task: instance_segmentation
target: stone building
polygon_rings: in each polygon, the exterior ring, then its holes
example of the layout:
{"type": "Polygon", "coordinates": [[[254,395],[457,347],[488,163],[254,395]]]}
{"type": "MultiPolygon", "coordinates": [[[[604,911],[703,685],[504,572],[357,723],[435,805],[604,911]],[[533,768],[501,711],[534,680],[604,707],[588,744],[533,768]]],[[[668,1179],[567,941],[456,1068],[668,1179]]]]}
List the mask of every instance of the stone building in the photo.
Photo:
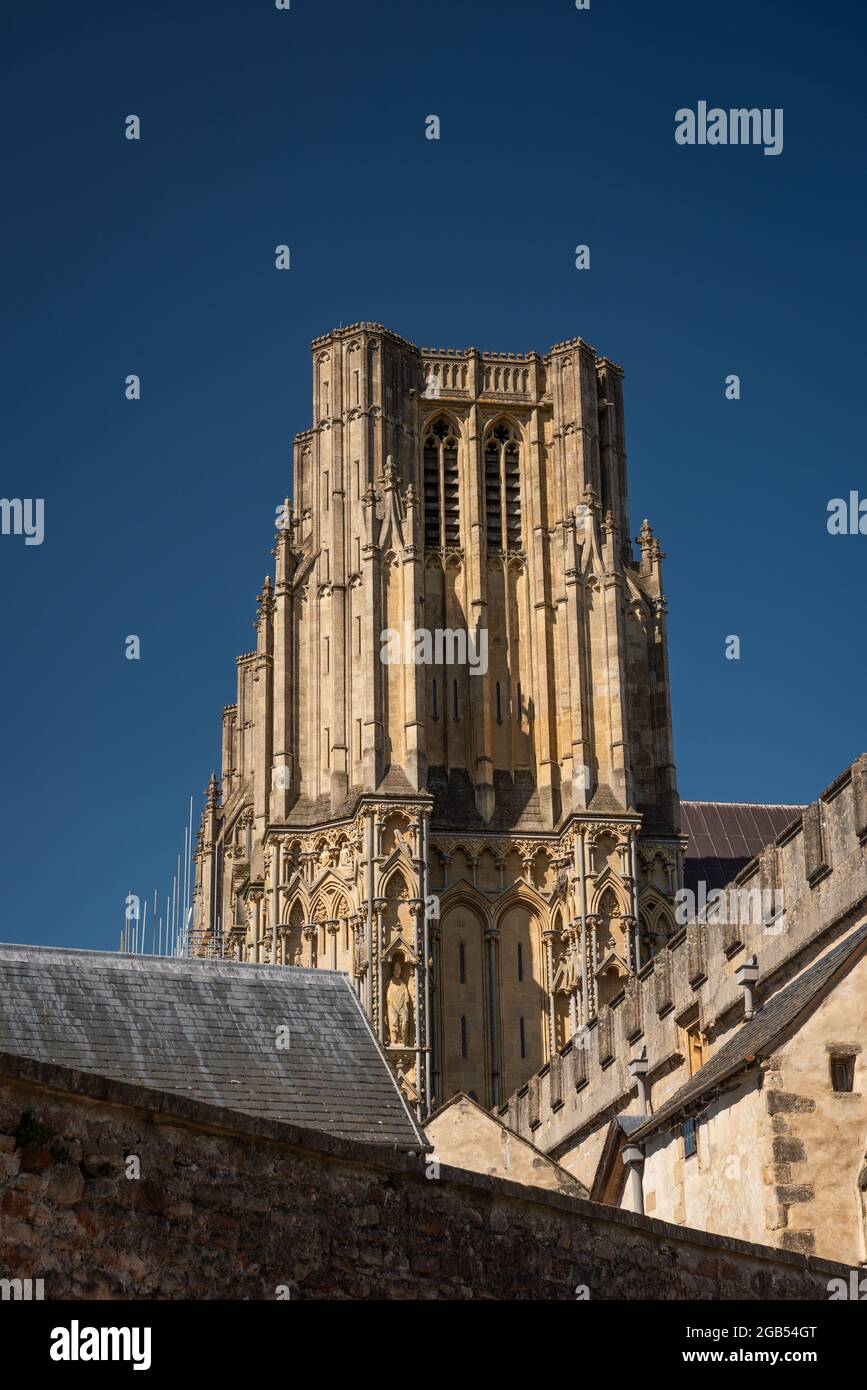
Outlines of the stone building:
{"type": "MultiPolygon", "coordinates": [[[[867,755],[863,754],[741,868],[717,908],[686,922],[568,1044],[517,1088],[498,1113],[509,1128],[584,1182],[594,1200],[735,1238],[746,1236],[770,1246],[857,1263],[867,1262],[867,1082],[863,1068],[867,1034],[867,755]],[[770,894],[784,909],[770,922],[753,910],[770,894]]],[[[707,865],[687,860],[687,875],[719,871],[719,853],[707,865]]]]}
{"type": "Polygon", "coordinates": [[[633,544],[628,511],[622,371],[580,339],[558,344],[547,355],[420,349],[381,326],[363,323],[332,332],[312,343],[312,426],[295,440],[292,498],[278,508],[274,574],[259,593],[256,649],[237,658],[237,700],[222,712],[222,775],[211,782],[197,844],[195,949],[229,958],[346,970],[420,1116],[461,1090],[486,1107],[498,1105],[606,1007],[674,931],[673,896],[683,879],[683,852],[672,744],[662,550],[646,520],[633,544]]]}
{"type": "Polygon", "coordinates": [[[846,1266],[698,1231],[586,1200],[580,1183],[464,1096],[440,1112],[435,1156],[400,1091],[394,1073],[345,974],[326,971],[0,944],[0,1302],[44,1300],[525,1300],[818,1299],[850,1278],[846,1266]],[[471,1110],[485,1126],[487,1151],[481,1162],[463,1146],[461,1117],[471,1110]]]}

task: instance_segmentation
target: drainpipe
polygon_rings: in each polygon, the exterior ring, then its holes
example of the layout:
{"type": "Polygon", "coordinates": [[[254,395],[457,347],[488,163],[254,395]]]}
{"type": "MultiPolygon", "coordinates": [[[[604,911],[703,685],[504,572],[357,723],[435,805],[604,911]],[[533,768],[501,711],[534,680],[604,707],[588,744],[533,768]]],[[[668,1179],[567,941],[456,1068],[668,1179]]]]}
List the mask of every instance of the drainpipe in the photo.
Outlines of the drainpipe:
{"type": "Polygon", "coordinates": [[[752,1019],[756,1011],[754,1006],[753,987],[758,978],[759,972],[756,955],[753,955],[737,968],[735,977],[737,985],[744,991],[744,1021],[752,1019]]]}
{"type": "Polygon", "coordinates": [[[638,1114],[645,1115],[649,1114],[648,1105],[648,1098],[646,1077],[649,1067],[645,1046],[640,1053],[631,1058],[628,1067],[630,1075],[635,1079],[637,1085],[638,1101],[638,1114]]]}
{"type": "Polygon", "coordinates": [[[644,1152],[640,1144],[629,1144],[622,1150],[621,1156],[628,1173],[630,1197],[632,1209],[639,1214],[644,1214],[643,1178],[644,1152]]]}

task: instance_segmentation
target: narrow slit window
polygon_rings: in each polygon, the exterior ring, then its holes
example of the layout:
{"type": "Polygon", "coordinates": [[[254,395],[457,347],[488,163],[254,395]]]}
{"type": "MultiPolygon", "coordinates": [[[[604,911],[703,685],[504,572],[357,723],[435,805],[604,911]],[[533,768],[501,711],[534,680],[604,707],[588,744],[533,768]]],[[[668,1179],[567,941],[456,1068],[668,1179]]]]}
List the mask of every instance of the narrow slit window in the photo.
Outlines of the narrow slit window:
{"type": "Polygon", "coordinates": [[[519,941],[517,945],[517,977],[519,982],[524,980],[523,961],[523,954],[522,945],[519,941]]]}
{"type": "Polygon", "coordinates": [[[432,719],[437,722],[438,719],[437,680],[432,680],[432,719]]]}
{"type": "Polygon", "coordinates": [[[501,692],[501,687],[498,681],[495,686],[496,723],[502,723],[501,692]]]}
{"type": "Polygon", "coordinates": [[[696,1123],[693,1118],[686,1118],[683,1122],[682,1130],[683,1136],[684,1158],[688,1158],[694,1156],[697,1152],[697,1142],[696,1123]]]}
{"type": "Polygon", "coordinates": [[[468,1054],[467,1051],[467,1032],[466,1017],[461,1015],[460,1026],[461,1057],[466,1058],[468,1054]]]}
{"type": "Polygon", "coordinates": [[[459,943],[459,980],[462,984],[466,982],[466,971],[465,948],[464,943],[459,943]]]}
{"type": "Polygon", "coordinates": [[[833,1090],[838,1093],[854,1092],[855,1054],[837,1055],[831,1057],[831,1076],[833,1090]]]}
{"type": "Polygon", "coordinates": [[[520,1054],[523,1059],[526,1055],[525,1027],[524,1018],[520,1016],[519,1023],[520,1045],[520,1054]]]}
{"type": "Polygon", "coordinates": [[[455,721],[459,720],[459,710],[458,687],[457,680],[453,680],[453,718],[455,721]]]}

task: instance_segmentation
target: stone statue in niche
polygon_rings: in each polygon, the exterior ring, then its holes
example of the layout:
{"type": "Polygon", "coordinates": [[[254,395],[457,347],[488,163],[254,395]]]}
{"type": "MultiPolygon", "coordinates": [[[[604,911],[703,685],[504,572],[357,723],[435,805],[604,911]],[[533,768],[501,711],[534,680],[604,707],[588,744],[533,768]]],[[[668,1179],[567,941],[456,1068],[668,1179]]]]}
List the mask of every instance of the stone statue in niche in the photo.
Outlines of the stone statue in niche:
{"type": "Polygon", "coordinates": [[[397,955],[393,958],[391,978],[387,988],[386,997],[389,1043],[393,1046],[408,1046],[410,1038],[411,997],[408,982],[406,978],[406,966],[403,956],[397,955]]]}
{"type": "Polygon", "coordinates": [[[354,872],[354,859],[352,850],[348,844],[344,844],[340,849],[339,858],[339,868],[342,874],[349,876],[354,872]]]}

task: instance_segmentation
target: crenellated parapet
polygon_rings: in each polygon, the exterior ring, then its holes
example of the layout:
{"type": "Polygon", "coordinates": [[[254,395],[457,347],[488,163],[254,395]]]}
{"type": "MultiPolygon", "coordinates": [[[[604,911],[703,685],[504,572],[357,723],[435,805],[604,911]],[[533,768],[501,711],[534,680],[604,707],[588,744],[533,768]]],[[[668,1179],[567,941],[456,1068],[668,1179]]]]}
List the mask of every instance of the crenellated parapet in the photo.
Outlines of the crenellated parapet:
{"type": "Polygon", "coordinates": [[[739,965],[755,956],[758,969],[757,999],[777,990],[800,972],[867,913],[867,754],[863,754],[737,875],[704,912],[678,924],[679,929],[567,1045],[511,1095],[499,1113],[508,1125],[577,1172],[592,1171],[609,1117],[638,1110],[637,1092],[629,1061],[645,1050],[648,1066],[646,1080],[653,1108],[657,1110],[685,1079],[690,1035],[699,1035],[709,1057],[743,1019],[744,997],[736,976],[739,965]]]}

